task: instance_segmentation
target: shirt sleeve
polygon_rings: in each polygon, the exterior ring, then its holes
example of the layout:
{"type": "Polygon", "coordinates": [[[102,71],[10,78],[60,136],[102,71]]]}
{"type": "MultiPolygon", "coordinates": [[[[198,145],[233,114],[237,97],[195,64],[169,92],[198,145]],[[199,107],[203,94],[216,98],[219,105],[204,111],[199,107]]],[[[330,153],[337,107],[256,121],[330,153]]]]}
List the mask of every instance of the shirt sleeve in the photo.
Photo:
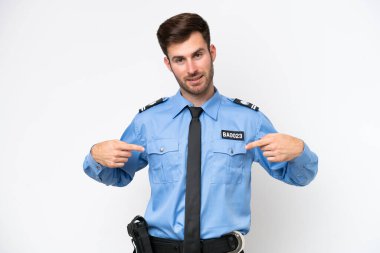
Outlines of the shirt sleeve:
{"type": "MultiPolygon", "coordinates": [[[[146,151],[142,152],[132,151],[132,155],[125,164],[122,168],[109,168],[97,163],[89,152],[85,158],[83,165],[84,172],[93,179],[106,185],[116,186],[120,187],[128,185],[132,180],[134,176],[135,172],[143,168],[147,165],[146,151]]],[[[132,144],[140,145],[146,147],[145,140],[141,136],[134,119],[124,132],[120,139],[122,141],[132,144]]]]}
{"type": "MultiPolygon", "coordinates": [[[[286,162],[271,162],[267,160],[260,148],[254,148],[254,161],[259,163],[271,176],[275,178],[291,185],[304,186],[310,183],[315,177],[317,173],[318,169],[318,158],[316,154],[311,151],[306,143],[304,143],[304,149],[302,153],[297,157],[290,161],[286,162]]],[[[260,139],[267,134],[277,132],[270,121],[265,115],[260,112],[261,123],[255,138],[256,141],[260,139]]]]}

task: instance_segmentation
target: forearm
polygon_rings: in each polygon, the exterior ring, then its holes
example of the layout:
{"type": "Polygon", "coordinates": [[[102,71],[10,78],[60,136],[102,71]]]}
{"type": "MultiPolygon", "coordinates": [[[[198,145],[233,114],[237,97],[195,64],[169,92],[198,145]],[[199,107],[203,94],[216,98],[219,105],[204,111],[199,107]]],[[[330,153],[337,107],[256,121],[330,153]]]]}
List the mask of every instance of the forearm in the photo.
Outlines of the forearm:
{"type": "Polygon", "coordinates": [[[102,183],[106,185],[119,186],[117,187],[125,186],[131,182],[132,178],[127,172],[120,168],[109,168],[104,166],[100,164],[95,161],[90,152],[85,158],[83,165],[84,172],[90,177],[97,181],[102,183]]]}
{"type": "Polygon", "coordinates": [[[315,177],[317,173],[318,169],[318,158],[316,154],[312,152],[306,144],[304,144],[304,149],[301,155],[286,163],[286,167],[284,171],[283,178],[282,180],[287,183],[298,186],[304,186],[310,183],[315,177]]]}

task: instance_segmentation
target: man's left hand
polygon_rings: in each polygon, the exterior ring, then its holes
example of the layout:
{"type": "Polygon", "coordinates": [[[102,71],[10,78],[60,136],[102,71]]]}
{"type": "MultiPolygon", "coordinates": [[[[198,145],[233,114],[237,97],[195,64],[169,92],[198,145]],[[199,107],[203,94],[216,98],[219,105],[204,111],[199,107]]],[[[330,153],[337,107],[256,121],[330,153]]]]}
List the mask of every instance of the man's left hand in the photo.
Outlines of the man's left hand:
{"type": "Polygon", "coordinates": [[[273,162],[282,162],[289,161],[299,156],[303,152],[304,146],[304,142],[297,138],[289,135],[278,133],[271,133],[273,134],[268,134],[264,136],[259,140],[246,144],[246,149],[249,150],[258,147],[262,150],[264,156],[267,157],[268,161],[273,162]]]}

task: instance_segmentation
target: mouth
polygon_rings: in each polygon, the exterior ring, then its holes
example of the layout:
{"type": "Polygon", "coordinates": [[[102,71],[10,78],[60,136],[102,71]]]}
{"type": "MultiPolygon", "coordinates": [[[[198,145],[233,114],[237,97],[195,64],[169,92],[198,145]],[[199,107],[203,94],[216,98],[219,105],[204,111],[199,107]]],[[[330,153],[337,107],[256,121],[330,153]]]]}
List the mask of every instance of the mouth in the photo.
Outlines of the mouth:
{"type": "Polygon", "coordinates": [[[191,84],[196,84],[200,82],[203,77],[203,75],[199,75],[199,76],[192,77],[190,78],[186,78],[187,81],[191,84]]]}

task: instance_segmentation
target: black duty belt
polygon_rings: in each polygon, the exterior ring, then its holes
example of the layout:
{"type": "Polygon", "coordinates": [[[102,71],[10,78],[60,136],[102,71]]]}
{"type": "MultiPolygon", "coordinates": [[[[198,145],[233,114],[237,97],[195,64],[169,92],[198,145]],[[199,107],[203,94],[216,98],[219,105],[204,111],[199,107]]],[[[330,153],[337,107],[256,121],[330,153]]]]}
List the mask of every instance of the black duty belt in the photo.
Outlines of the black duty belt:
{"type": "MultiPolygon", "coordinates": [[[[237,237],[233,234],[228,234],[219,238],[211,239],[201,240],[201,253],[218,253],[237,252],[236,249],[241,246],[239,241],[237,237]]],[[[167,239],[150,236],[150,240],[153,251],[153,253],[183,253],[183,241],[179,241],[170,239],[167,239]]]]}

